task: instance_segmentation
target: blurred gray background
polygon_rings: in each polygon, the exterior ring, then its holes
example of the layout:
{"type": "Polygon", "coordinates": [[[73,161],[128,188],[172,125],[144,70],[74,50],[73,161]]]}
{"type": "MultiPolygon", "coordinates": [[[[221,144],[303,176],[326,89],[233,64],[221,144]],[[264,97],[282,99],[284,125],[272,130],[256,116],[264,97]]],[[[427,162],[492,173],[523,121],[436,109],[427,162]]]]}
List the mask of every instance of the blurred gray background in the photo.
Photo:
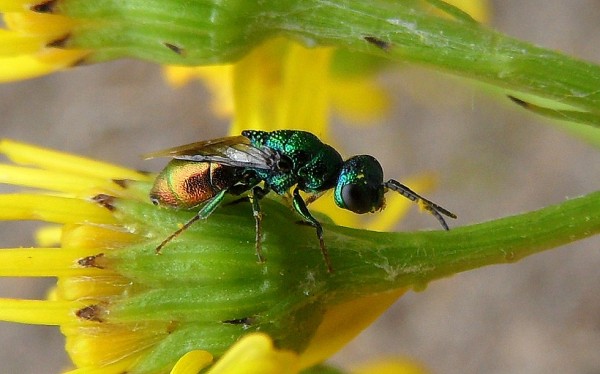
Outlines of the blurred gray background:
{"type": "MultiPolygon", "coordinates": [[[[432,283],[424,292],[410,292],[332,360],[345,368],[377,357],[404,356],[420,361],[435,373],[600,373],[600,241],[597,237],[525,259],[517,264],[489,267],[432,283]]],[[[384,78],[394,100],[393,116],[373,128],[353,127],[337,121],[333,132],[347,154],[370,153],[380,159],[388,176],[399,179],[423,171],[434,171],[439,177],[438,189],[427,195],[460,215],[454,225],[464,225],[532,210],[599,189],[600,185],[600,151],[513,105],[500,95],[491,94],[469,83],[416,67],[408,67],[384,78]]],[[[135,61],[121,61],[72,70],[33,80],[0,86],[0,135],[156,172],[161,164],[142,161],[138,155],[165,147],[225,135],[228,124],[212,116],[206,91],[198,82],[174,91],[163,81],[159,66],[135,61]]],[[[492,2],[494,27],[510,35],[600,63],[600,3],[596,0],[500,0],[492,2]]],[[[56,328],[0,323],[0,373],[56,373],[68,367],[68,360],[62,349],[62,338],[56,328]]],[[[0,297],[43,298],[51,280],[3,279],[0,283],[0,297]]],[[[35,245],[31,237],[32,223],[0,223],[1,247],[35,245]]],[[[398,225],[399,230],[435,228],[437,222],[413,209],[407,218],[398,225]]]]}

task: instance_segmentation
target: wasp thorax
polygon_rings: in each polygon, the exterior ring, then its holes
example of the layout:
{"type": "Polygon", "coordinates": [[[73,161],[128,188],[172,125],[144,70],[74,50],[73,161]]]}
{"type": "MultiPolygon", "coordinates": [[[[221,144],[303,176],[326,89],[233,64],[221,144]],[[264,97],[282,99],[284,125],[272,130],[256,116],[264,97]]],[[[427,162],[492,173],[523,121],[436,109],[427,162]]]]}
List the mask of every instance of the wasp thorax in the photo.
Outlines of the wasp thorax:
{"type": "Polygon", "coordinates": [[[376,211],[382,208],[384,203],[383,171],[381,165],[374,157],[367,155],[357,155],[345,161],[339,176],[334,195],[335,202],[340,207],[359,214],[376,211]]]}

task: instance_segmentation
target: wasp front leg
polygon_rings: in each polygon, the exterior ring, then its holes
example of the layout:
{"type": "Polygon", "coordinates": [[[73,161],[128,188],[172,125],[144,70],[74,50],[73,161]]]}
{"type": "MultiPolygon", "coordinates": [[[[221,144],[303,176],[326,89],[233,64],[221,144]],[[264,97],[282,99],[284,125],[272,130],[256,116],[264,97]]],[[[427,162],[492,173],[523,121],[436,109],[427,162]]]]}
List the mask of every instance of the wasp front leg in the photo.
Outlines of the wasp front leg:
{"type": "Polygon", "coordinates": [[[328,252],[325,246],[323,236],[323,230],[321,225],[312,215],[308,209],[306,204],[300,195],[298,187],[296,187],[293,192],[293,204],[294,208],[304,219],[306,221],[316,229],[316,233],[319,240],[320,246],[321,251],[329,273],[333,273],[333,269],[329,257],[328,252]]]}

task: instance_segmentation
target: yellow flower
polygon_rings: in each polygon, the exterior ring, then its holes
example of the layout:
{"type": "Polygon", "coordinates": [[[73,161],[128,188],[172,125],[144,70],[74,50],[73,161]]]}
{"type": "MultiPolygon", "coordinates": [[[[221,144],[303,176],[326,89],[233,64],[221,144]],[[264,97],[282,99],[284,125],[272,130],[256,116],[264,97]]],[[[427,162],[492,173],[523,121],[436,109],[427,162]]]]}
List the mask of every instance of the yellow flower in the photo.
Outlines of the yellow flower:
{"type": "MultiPolygon", "coordinates": [[[[177,243],[177,250],[167,250],[157,258],[153,248],[172,230],[165,227],[165,222],[183,220],[180,212],[158,210],[149,203],[148,192],[153,176],[117,166],[7,140],[0,141],[0,151],[16,164],[0,164],[0,181],[37,190],[0,195],[0,220],[34,219],[61,225],[44,229],[41,237],[47,247],[25,249],[17,248],[0,250],[0,275],[25,277],[56,276],[59,281],[47,300],[0,299],[0,320],[33,324],[58,325],[66,338],[66,348],[76,368],[71,373],[120,373],[126,371],[145,373],[163,372],[179,358],[173,373],[187,373],[212,363],[212,355],[220,356],[234,337],[252,327],[254,316],[238,318],[248,306],[252,311],[274,291],[264,284],[265,297],[252,285],[253,273],[262,267],[256,265],[245,239],[239,252],[233,243],[223,244],[232,236],[228,227],[232,218],[231,212],[214,213],[211,219],[189,231],[203,229],[202,239],[193,238],[194,245],[187,251],[184,242],[177,243]],[[216,239],[218,253],[225,244],[229,260],[205,253],[206,261],[198,261],[198,243],[207,244],[216,239]],[[195,296],[194,291],[211,284],[230,289],[228,299],[222,302],[218,292],[212,299],[195,296]],[[243,286],[228,286],[227,275],[232,260],[236,262],[234,275],[243,272],[243,286]],[[192,286],[190,282],[201,282],[202,286],[192,286]]],[[[301,369],[320,363],[344,345],[383,312],[404,290],[400,289],[392,292],[356,297],[348,301],[322,305],[327,309],[313,306],[284,314],[286,320],[296,312],[298,325],[284,328],[300,329],[288,336],[264,326],[295,352],[263,354],[270,349],[264,337],[253,337],[252,344],[233,349],[211,369],[213,373],[239,372],[240,362],[256,362],[256,372],[266,372],[265,366],[276,372],[282,367],[301,369]]],[[[265,199],[270,218],[264,230],[281,229],[278,216],[291,214],[286,207],[274,207],[265,199]]],[[[271,249],[269,260],[276,280],[283,271],[293,280],[290,269],[278,269],[277,252],[271,249]]],[[[251,217],[245,209],[238,209],[248,228],[239,230],[253,238],[251,217]]],[[[316,259],[317,278],[324,275],[324,268],[317,250],[312,260],[316,259]]],[[[298,239],[302,259],[307,256],[302,239],[298,239]]],[[[282,251],[293,254],[293,250],[287,245],[282,251]]],[[[299,271],[303,268],[301,261],[295,260],[299,271]]],[[[305,229],[290,223],[290,229],[305,229]]],[[[307,243],[315,243],[310,234],[307,243]]],[[[269,231],[273,241],[277,234],[269,231]]]]}
{"type": "MultiPolygon", "coordinates": [[[[177,268],[183,272],[190,262],[177,263],[170,271],[148,280],[148,266],[157,266],[155,261],[129,258],[149,253],[147,242],[159,241],[165,230],[148,223],[157,214],[148,203],[147,190],[152,177],[132,170],[3,140],[0,150],[17,163],[34,167],[2,165],[2,182],[40,189],[43,193],[22,193],[0,196],[0,219],[37,219],[63,225],[43,231],[41,237],[46,244],[60,241],[60,248],[4,249],[0,276],[57,276],[59,281],[48,300],[0,300],[0,319],[25,323],[59,325],[67,340],[67,350],[76,368],[72,373],[163,372],[170,369],[176,374],[196,372],[212,363],[213,354],[221,359],[210,369],[211,373],[246,373],[293,372],[318,364],[334,353],[369,324],[406,290],[402,289],[360,297],[347,301],[293,311],[309,325],[291,326],[290,336],[277,336],[277,341],[285,341],[290,350],[276,350],[265,335],[252,335],[243,339],[224,355],[233,337],[241,336],[254,317],[220,319],[217,326],[203,320],[204,314],[219,313],[219,308],[204,306],[199,320],[189,318],[189,311],[178,304],[183,300],[197,301],[194,297],[173,299],[170,306],[163,296],[174,294],[170,283],[178,284],[177,268]]],[[[342,77],[331,74],[334,49],[326,47],[308,49],[280,38],[266,43],[232,66],[211,69],[210,77],[228,80],[232,93],[222,95],[220,112],[225,114],[234,107],[233,134],[244,128],[271,130],[282,128],[305,129],[328,139],[328,112],[331,107],[352,118],[363,120],[381,112],[388,106],[387,97],[365,76],[342,77]]],[[[56,49],[78,24],[74,19],[54,14],[41,14],[14,2],[0,3],[8,29],[0,39],[6,42],[0,68],[7,72],[0,80],[19,79],[41,75],[72,65],[90,54],[84,49],[56,49]]],[[[388,203],[388,215],[371,223],[371,228],[386,229],[410,206],[404,199],[398,198],[388,203]]],[[[356,215],[341,216],[330,198],[318,200],[320,210],[332,213],[338,223],[357,226],[356,215]]],[[[171,79],[183,79],[171,71],[171,79]]]]}
{"type": "Polygon", "coordinates": [[[144,341],[151,341],[153,337],[131,330],[126,332],[122,329],[105,330],[93,325],[100,319],[98,303],[108,296],[122,292],[128,288],[128,282],[116,273],[103,271],[104,253],[107,249],[123,247],[139,239],[125,229],[114,226],[118,222],[109,210],[94,202],[91,198],[102,193],[110,193],[116,196],[126,196],[125,189],[117,180],[149,181],[150,177],[144,174],[116,166],[6,140],[0,142],[0,151],[15,162],[32,167],[0,164],[0,180],[4,182],[47,192],[0,194],[0,218],[4,220],[32,219],[61,224],[62,228],[45,230],[43,238],[46,245],[60,243],[62,248],[5,249],[0,251],[3,261],[0,271],[1,276],[56,276],[59,280],[48,300],[0,300],[0,319],[24,323],[59,325],[67,338],[67,348],[75,365],[82,368],[97,366],[106,366],[106,372],[122,372],[136,357],[130,354],[131,346],[144,341]]]}

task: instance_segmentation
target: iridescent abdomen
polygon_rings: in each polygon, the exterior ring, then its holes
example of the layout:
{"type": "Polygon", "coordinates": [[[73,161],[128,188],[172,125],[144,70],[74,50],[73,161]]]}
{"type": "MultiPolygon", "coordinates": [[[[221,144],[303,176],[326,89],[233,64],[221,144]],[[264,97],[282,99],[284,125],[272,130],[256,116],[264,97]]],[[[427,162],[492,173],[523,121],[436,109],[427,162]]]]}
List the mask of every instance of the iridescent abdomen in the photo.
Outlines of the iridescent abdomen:
{"type": "Polygon", "coordinates": [[[183,209],[189,209],[197,206],[207,201],[221,191],[234,185],[238,179],[236,175],[239,169],[211,162],[192,162],[185,160],[180,160],[174,159],[168,164],[158,176],[150,193],[150,197],[155,204],[183,209]]]}

